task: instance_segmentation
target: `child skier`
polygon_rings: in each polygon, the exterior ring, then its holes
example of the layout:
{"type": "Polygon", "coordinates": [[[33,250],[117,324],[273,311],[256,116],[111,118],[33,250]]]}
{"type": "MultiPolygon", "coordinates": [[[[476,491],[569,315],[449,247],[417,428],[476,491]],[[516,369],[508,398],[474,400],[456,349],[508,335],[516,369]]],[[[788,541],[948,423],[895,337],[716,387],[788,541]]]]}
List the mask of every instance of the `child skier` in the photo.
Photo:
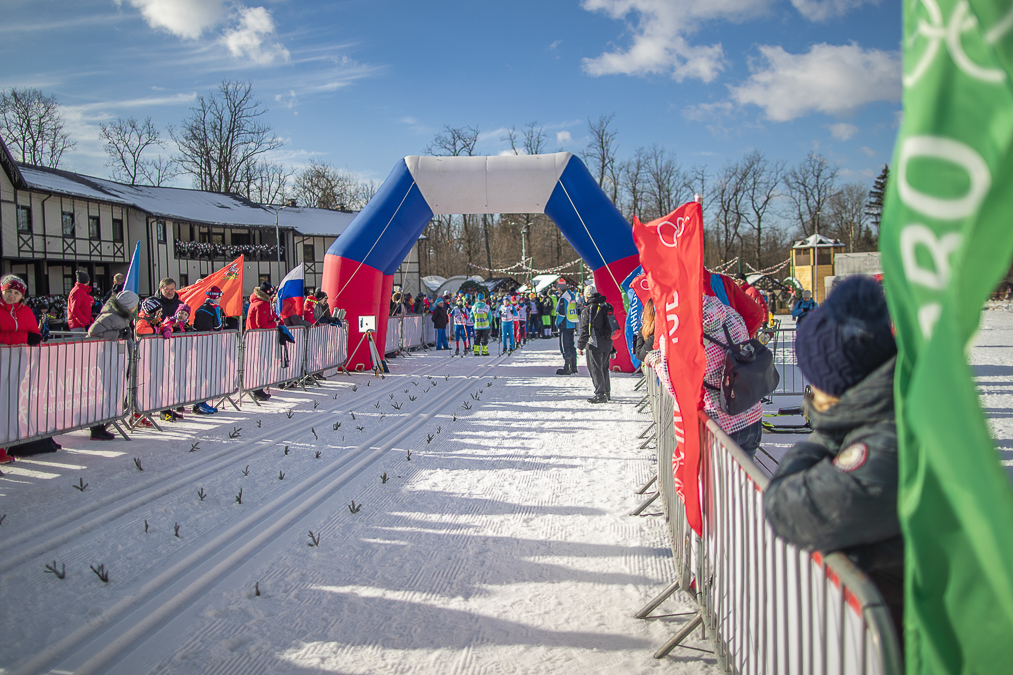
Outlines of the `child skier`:
{"type": "Polygon", "coordinates": [[[504,297],[499,311],[499,315],[501,322],[501,330],[502,348],[511,352],[515,349],[514,331],[515,317],[513,309],[508,298],[504,297]]]}
{"type": "Polygon", "coordinates": [[[489,354],[487,346],[490,332],[491,310],[484,300],[484,295],[479,292],[471,313],[473,321],[475,333],[474,342],[474,354],[484,356],[489,354]]]}
{"type": "Polygon", "coordinates": [[[465,351],[469,348],[468,338],[466,328],[466,321],[467,313],[463,306],[463,302],[459,302],[450,313],[453,320],[454,330],[455,352],[454,356],[461,355],[460,342],[464,341],[465,351]]]}

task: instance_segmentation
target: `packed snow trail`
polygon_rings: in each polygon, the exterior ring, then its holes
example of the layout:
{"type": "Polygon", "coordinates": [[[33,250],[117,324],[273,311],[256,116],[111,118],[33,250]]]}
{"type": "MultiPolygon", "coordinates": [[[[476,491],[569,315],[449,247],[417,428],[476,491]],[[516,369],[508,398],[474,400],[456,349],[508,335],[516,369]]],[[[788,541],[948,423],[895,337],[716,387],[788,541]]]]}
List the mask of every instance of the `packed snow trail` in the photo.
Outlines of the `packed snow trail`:
{"type": "MultiPolygon", "coordinates": [[[[652,450],[638,450],[649,416],[635,413],[634,376],[614,374],[612,404],[592,406],[590,378],[554,376],[561,363],[555,341],[536,341],[510,356],[452,358],[436,351],[393,360],[387,378],[336,375],[310,391],[280,391],[262,408],[188,419],[159,432],[137,432],[133,442],[89,442],[83,433],[61,437],[65,451],[18,461],[1,481],[0,602],[9,609],[0,620],[2,673],[430,673],[711,672],[711,655],[682,649],[658,663],[651,653],[688,619],[683,615],[638,622],[631,616],[672,579],[674,571],[659,505],[638,518],[626,515],[643,498],[632,494],[655,470],[652,450]],[[46,565],[67,566],[63,581],[45,571],[46,565]],[[88,567],[102,565],[110,572],[105,584],[88,567]],[[89,486],[82,492],[71,487],[79,478],[89,486]]],[[[676,596],[655,613],[671,615],[693,611],[676,596]]],[[[709,650],[697,635],[688,645],[709,650]]]]}

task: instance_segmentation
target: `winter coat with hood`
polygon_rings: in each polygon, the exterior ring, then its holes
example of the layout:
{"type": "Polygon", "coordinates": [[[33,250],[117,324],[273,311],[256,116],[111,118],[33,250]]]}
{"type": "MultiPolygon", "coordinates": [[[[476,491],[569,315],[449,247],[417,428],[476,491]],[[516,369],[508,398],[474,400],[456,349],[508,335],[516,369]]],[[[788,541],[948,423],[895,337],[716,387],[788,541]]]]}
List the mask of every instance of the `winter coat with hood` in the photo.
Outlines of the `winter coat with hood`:
{"type": "Polygon", "coordinates": [[[775,533],[800,547],[827,552],[843,551],[866,571],[885,570],[901,575],[903,563],[903,548],[897,511],[898,481],[897,438],[893,388],[896,357],[893,357],[856,385],[844,392],[836,404],[822,412],[815,409],[809,396],[805,401],[806,411],[814,431],[807,440],[797,444],[783,457],[764,495],[764,512],[775,533]]]}
{"type": "Polygon", "coordinates": [[[614,311],[612,305],[608,303],[605,296],[597,292],[587,300],[580,316],[577,347],[580,351],[588,347],[598,352],[611,353],[613,349],[612,332],[608,317],[614,311]],[[590,335],[593,329],[596,339],[596,346],[589,346],[590,335]]]}
{"type": "Polygon", "coordinates": [[[106,340],[124,339],[130,330],[134,312],[122,306],[116,297],[112,297],[103,307],[102,311],[88,330],[88,336],[106,340]]]}
{"type": "Polygon", "coordinates": [[[0,344],[12,346],[28,344],[28,338],[29,334],[39,335],[39,328],[34,313],[22,302],[15,304],[7,304],[0,296],[0,344]]]}
{"type": "Polygon", "coordinates": [[[445,329],[448,325],[448,315],[445,302],[441,301],[437,303],[432,312],[432,319],[434,327],[438,329],[445,329]]]}
{"type": "Polygon", "coordinates": [[[279,324],[277,316],[273,313],[271,299],[266,293],[259,288],[255,288],[250,297],[250,302],[246,324],[246,330],[276,328],[279,324]]]}
{"type": "Polygon", "coordinates": [[[207,301],[194,312],[192,321],[193,329],[198,332],[206,332],[223,330],[225,326],[225,320],[224,313],[219,305],[208,301],[207,301]]]}
{"type": "Polygon", "coordinates": [[[80,328],[88,328],[93,321],[92,310],[94,299],[91,294],[93,288],[88,284],[76,282],[67,299],[67,316],[69,329],[80,328]]]}

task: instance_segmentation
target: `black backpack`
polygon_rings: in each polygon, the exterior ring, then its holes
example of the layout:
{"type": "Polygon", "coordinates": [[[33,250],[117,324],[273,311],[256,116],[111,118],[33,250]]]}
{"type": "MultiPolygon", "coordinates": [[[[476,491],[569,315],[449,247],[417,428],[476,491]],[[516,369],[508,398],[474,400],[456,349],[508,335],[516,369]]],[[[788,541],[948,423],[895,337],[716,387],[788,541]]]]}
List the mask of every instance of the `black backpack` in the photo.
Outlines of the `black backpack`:
{"type": "Polygon", "coordinates": [[[763,344],[754,338],[741,343],[734,343],[727,326],[722,326],[728,343],[726,344],[704,333],[704,338],[721,347],[726,352],[720,387],[704,382],[706,388],[719,392],[720,409],[730,415],[740,415],[776,389],[779,382],[779,375],[775,367],[772,352],[763,344]]]}

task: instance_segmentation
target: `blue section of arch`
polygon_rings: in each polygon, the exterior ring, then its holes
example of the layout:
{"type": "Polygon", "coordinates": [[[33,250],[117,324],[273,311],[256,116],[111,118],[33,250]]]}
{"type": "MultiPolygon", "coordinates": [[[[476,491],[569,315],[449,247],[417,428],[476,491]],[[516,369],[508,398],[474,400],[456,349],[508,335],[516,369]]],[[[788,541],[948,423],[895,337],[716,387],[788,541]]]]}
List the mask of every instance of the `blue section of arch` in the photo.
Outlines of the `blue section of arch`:
{"type": "MultiPolygon", "coordinates": [[[[394,274],[434,214],[411,176],[405,161],[401,160],[394,168],[374,197],[327,250],[328,255],[364,263],[386,275],[394,274]]],[[[592,270],[637,254],[631,227],[599,187],[582,162],[572,156],[560,177],[545,207],[545,212],[555,223],[569,242],[592,270]]]]}
{"type": "Polygon", "coordinates": [[[389,275],[394,273],[431,218],[433,213],[412,177],[404,160],[400,160],[376,194],[328,249],[327,254],[364,263],[389,275]]]}
{"type": "Polygon", "coordinates": [[[632,228],[600,188],[583,163],[577,157],[572,157],[561,175],[545,208],[545,214],[550,217],[592,271],[621,259],[638,254],[632,235],[632,228]]]}

